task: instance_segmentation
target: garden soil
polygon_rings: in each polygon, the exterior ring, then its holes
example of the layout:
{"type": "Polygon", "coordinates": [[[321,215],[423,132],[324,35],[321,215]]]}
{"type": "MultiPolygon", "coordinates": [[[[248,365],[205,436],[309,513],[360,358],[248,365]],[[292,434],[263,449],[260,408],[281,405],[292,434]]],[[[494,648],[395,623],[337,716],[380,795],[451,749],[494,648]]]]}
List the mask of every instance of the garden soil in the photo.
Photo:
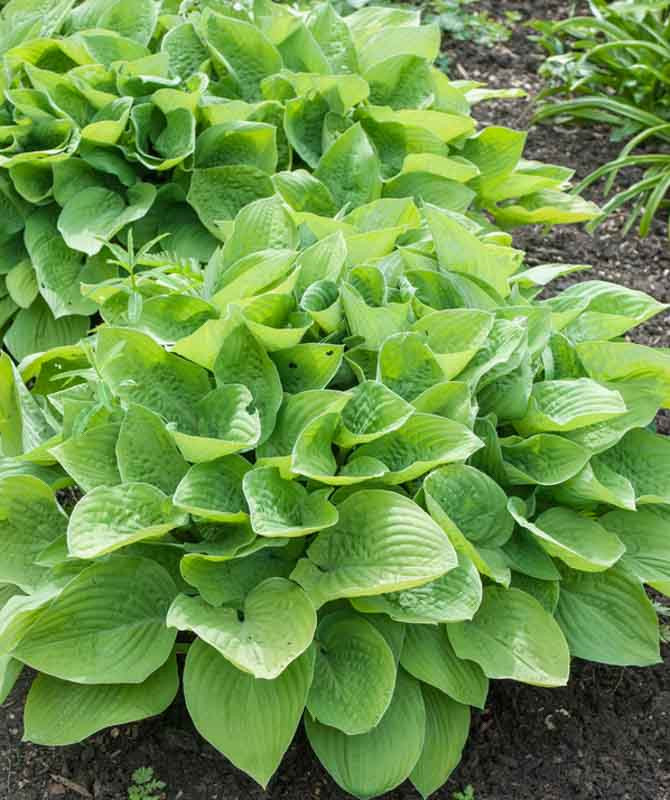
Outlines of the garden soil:
{"type": "MultiPolygon", "coordinates": [[[[670,800],[670,651],[665,651],[666,663],[647,669],[607,667],[575,661],[569,688],[545,690],[494,680],[485,711],[473,713],[471,734],[462,763],[436,798],[450,800],[453,793],[471,784],[477,800],[670,800]]],[[[166,785],[165,800],[344,800],[348,795],[339,790],[313,756],[301,728],[275,777],[265,793],[197,735],[180,697],[162,717],[108,730],[78,745],[51,749],[22,743],[22,709],[31,676],[26,673],[0,711],[0,800],[126,800],[132,770],[149,765],[166,785]]],[[[667,221],[659,220],[648,238],[641,241],[634,232],[621,236],[622,217],[613,217],[592,236],[574,226],[552,230],[531,229],[515,235],[515,243],[528,252],[528,264],[559,262],[593,264],[590,275],[646,291],[665,302],[670,302],[670,248],[667,238],[667,221]]],[[[508,42],[491,47],[464,42],[444,42],[451,77],[484,80],[497,87],[519,86],[532,94],[541,86],[536,71],[543,58],[523,24],[531,18],[566,16],[572,3],[555,0],[492,1],[475,4],[499,17],[504,11],[519,11],[522,18],[508,42]]],[[[555,124],[531,128],[526,157],[575,167],[579,178],[616,155],[619,146],[609,142],[607,130],[595,128],[574,129],[555,124]]],[[[527,128],[533,115],[529,101],[484,103],[475,110],[481,122],[527,128]]],[[[633,341],[670,348],[670,314],[647,323],[630,336],[633,341]]],[[[386,796],[388,800],[408,800],[419,797],[408,783],[386,796]]],[[[658,419],[659,429],[670,435],[670,415],[658,419]]],[[[571,275],[562,285],[579,280],[571,275]]],[[[597,188],[590,197],[599,201],[597,188]]]]}

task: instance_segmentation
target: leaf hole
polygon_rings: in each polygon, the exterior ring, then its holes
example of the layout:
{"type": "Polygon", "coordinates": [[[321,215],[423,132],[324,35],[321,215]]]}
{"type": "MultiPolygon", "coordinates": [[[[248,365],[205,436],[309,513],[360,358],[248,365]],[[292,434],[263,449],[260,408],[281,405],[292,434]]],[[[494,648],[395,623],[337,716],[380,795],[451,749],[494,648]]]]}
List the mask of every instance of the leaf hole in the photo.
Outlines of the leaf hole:
{"type": "Polygon", "coordinates": [[[245,620],[245,615],[243,610],[241,609],[237,609],[237,618],[240,623],[243,623],[245,620]]]}
{"type": "Polygon", "coordinates": [[[298,365],[294,362],[292,360],[290,363],[289,361],[288,367],[291,369],[297,369],[298,365]]]}

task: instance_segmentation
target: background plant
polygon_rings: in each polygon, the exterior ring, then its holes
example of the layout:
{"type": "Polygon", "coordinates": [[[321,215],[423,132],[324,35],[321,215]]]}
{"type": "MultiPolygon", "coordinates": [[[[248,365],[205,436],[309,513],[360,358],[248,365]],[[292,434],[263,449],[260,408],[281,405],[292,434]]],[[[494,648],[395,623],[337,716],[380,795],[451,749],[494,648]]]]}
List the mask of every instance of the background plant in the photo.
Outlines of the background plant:
{"type": "MultiPolygon", "coordinates": [[[[46,745],[68,745],[104,728],[163,712],[180,688],[177,660],[185,654],[183,685],[188,711],[201,734],[262,786],[268,784],[302,719],[314,750],[338,785],[362,799],[382,794],[409,778],[424,797],[440,787],[457,764],[469,730],[470,706],[484,707],[491,678],[513,679],[547,687],[566,684],[571,655],[608,663],[646,665],[659,661],[659,623],[643,585],[668,593],[669,442],[650,429],[657,409],[670,401],[670,363],[667,353],[619,341],[626,332],[666,307],[642,293],[591,280],[546,300],[538,299],[544,286],[580,265],[526,266],[503,226],[591,219],[598,209],[567,192],[570,170],[523,160],[524,134],[496,126],[476,133],[468,106],[487,92],[477,85],[451,82],[432,66],[440,33],[411,10],[369,7],[341,19],[325,4],[304,15],[281,5],[191,5],[169,10],[146,5],[148,56],[108,28],[137,31],[138,4],[65,6],[49,40],[29,38],[44,25],[42,10],[15,1],[4,12],[24,58],[46,51],[39,78],[48,88],[87,74],[93,98],[124,86],[124,114],[87,122],[119,136],[87,161],[81,151],[41,154],[55,176],[65,167],[85,180],[63,206],[49,196],[25,218],[22,243],[66,263],[72,252],[99,259],[101,275],[72,280],[95,309],[95,329],[82,339],[16,360],[3,353],[0,362],[1,685],[8,692],[25,663],[37,671],[24,712],[25,738],[46,745]],[[81,39],[128,58],[71,66],[81,39]]],[[[24,87],[24,66],[6,75],[22,108],[48,108],[49,92],[24,87]]]]}
{"type": "Polygon", "coordinates": [[[639,222],[639,233],[646,236],[656,214],[669,206],[670,173],[670,3],[666,2],[608,2],[593,0],[589,3],[591,16],[575,17],[557,22],[539,22],[534,25],[540,32],[539,42],[551,54],[540,70],[549,85],[540,96],[552,98],[541,103],[535,119],[545,120],[557,117],[589,123],[603,123],[611,127],[613,140],[626,142],[618,157],[596,170],[574,189],[579,193],[599,179],[606,178],[605,193],[610,195],[619,172],[632,167],[642,171],[642,178],[615,193],[603,207],[602,214],[591,226],[596,225],[610,214],[627,205],[630,209],[625,231],[639,222]]]}

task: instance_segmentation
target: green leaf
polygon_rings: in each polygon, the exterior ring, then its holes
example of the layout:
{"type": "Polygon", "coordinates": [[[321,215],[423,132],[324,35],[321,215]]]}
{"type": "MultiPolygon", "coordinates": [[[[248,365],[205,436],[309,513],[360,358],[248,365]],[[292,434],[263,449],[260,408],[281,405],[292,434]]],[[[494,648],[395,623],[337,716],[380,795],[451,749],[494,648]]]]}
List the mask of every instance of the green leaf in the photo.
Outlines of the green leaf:
{"type": "Polygon", "coordinates": [[[202,22],[210,50],[223,61],[237,84],[244,99],[249,100],[261,100],[260,83],[263,78],[278,72],[282,66],[282,59],[278,51],[259,29],[248,22],[219,14],[207,8],[202,22]]]}
{"type": "Polygon", "coordinates": [[[270,357],[277,368],[284,391],[288,393],[295,394],[305,391],[323,389],[330,383],[337,373],[341,366],[344,348],[340,345],[332,345],[325,343],[304,342],[295,346],[272,351],[270,357]]]}
{"type": "Polygon", "coordinates": [[[123,227],[143,217],[152,205],[156,195],[156,187],[147,183],[137,183],[128,190],[128,205],[120,194],[102,187],[93,187],[85,189],[67,201],[58,218],[58,229],[69,247],[83,252],[91,256],[100,252],[105,242],[113,238],[123,227]]]}
{"type": "Polygon", "coordinates": [[[547,431],[562,432],[599,423],[621,415],[626,411],[626,406],[620,394],[610,390],[598,383],[586,378],[574,380],[543,381],[535,384],[531,392],[529,406],[525,416],[514,424],[516,429],[525,436],[547,431]]]}
{"type": "Polygon", "coordinates": [[[501,453],[505,463],[505,468],[509,481],[514,484],[525,485],[536,484],[550,486],[560,484],[578,474],[589,460],[590,454],[587,450],[565,438],[551,434],[537,434],[526,439],[519,437],[509,437],[500,440],[501,453]]]}
{"type": "Polygon", "coordinates": [[[643,666],[660,663],[658,622],[656,613],[641,584],[618,567],[601,573],[584,573],[572,572],[562,576],[560,596],[556,616],[574,656],[603,663],[626,666],[643,666]]]}
{"type": "Polygon", "coordinates": [[[465,460],[481,446],[481,442],[471,431],[461,424],[433,415],[416,413],[400,428],[356,449],[353,457],[349,462],[353,467],[360,458],[373,458],[385,465],[389,471],[383,477],[384,483],[399,484],[417,478],[439,465],[451,462],[465,460]]]}
{"type": "Polygon", "coordinates": [[[231,455],[215,460],[193,465],[184,476],[174,492],[173,501],[176,508],[194,515],[214,522],[229,523],[244,522],[248,517],[247,506],[242,489],[242,481],[245,474],[251,469],[251,465],[241,456],[231,455]]]}
{"type": "Polygon", "coordinates": [[[512,534],[514,522],[507,509],[507,496],[497,483],[486,474],[472,467],[459,464],[453,464],[436,469],[430,476],[430,491],[435,496],[439,496],[441,507],[469,540],[479,545],[492,547],[504,544],[512,534]]]}
{"type": "Polygon", "coordinates": [[[339,520],[334,527],[319,534],[307,551],[308,558],[299,560],[292,577],[303,586],[317,607],[332,599],[382,594],[422,585],[457,567],[457,559],[447,537],[425,512],[410,500],[394,492],[379,490],[361,490],[351,495],[338,506],[339,520]]]}
{"type": "Polygon", "coordinates": [[[169,498],[159,489],[148,483],[121,483],[117,486],[99,486],[86,494],[75,506],[68,525],[68,551],[72,556],[80,558],[95,558],[144,539],[159,538],[174,528],[187,523],[187,517],[173,508],[169,498]]]}
{"type": "Polygon", "coordinates": [[[36,588],[47,571],[36,562],[38,554],[66,531],[67,518],[56,501],[52,489],[36,477],[29,475],[16,475],[0,478],[0,533],[4,542],[3,556],[0,562],[0,581],[15,584],[28,593],[36,588]]]}
{"type": "Polygon", "coordinates": [[[179,686],[176,657],[172,655],[160,668],[141,683],[90,685],[67,682],[46,674],[40,674],[34,681],[28,694],[24,715],[24,740],[43,745],[58,746],[76,743],[104,728],[129,723],[162,713],[171,704],[177,693],[179,686]]]}
{"type": "Polygon", "coordinates": [[[482,605],[473,621],[453,624],[448,627],[449,637],[456,653],[460,658],[472,660],[480,664],[488,678],[510,678],[533,685],[544,686],[561,686],[567,683],[569,672],[570,656],[564,636],[556,622],[533,597],[517,589],[507,589],[496,587],[486,587],[482,605]]]}
{"type": "Polygon", "coordinates": [[[201,599],[180,595],[176,597],[167,616],[167,625],[182,630],[190,630],[216,649],[237,668],[265,680],[274,680],[311,645],[316,627],[316,612],[302,588],[283,578],[267,578],[246,595],[242,609],[214,608],[201,599]]]}
{"type": "Polygon", "coordinates": [[[424,747],[420,758],[409,776],[410,780],[419,793],[425,798],[437,791],[447,780],[460,761],[470,728],[470,712],[468,707],[456,702],[431,686],[423,684],[421,687],[426,714],[426,729],[424,747]]]}
{"type": "Polygon", "coordinates": [[[399,396],[377,381],[365,381],[354,388],[342,410],[340,427],[336,435],[336,441],[339,446],[349,448],[355,445],[373,441],[402,427],[414,412],[413,407],[399,396]]]}
{"type": "Polygon", "coordinates": [[[196,640],[189,650],[184,673],[184,690],[188,711],[201,735],[228,758],[234,765],[248,774],[265,788],[292,740],[302,715],[314,670],[314,651],[310,649],[291,664],[280,676],[273,680],[258,679],[237,669],[214,649],[201,640],[196,640]],[[221,714],[221,709],[227,709],[227,714],[221,714]]]}
{"type": "Polygon", "coordinates": [[[595,521],[566,508],[555,506],[541,513],[533,523],[525,518],[525,504],[518,498],[510,498],[509,509],[518,524],[530,532],[549,555],[560,559],[573,569],[591,572],[603,571],[614,565],[621,557],[624,552],[624,546],[619,538],[595,521]]]}
{"type": "Polygon", "coordinates": [[[647,430],[636,428],[625,435],[618,444],[600,455],[599,459],[607,466],[628,480],[634,488],[637,504],[654,503],[667,504],[670,500],[670,440],[663,436],[647,430]]]}
{"type": "Polygon", "coordinates": [[[85,336],[89,328],[89,321],[87,317],[75,315],[55,318],[47,304],[41,298],[37,298],[29,308],[20,310],[4,335],[4,345],[18,362],[30,355],[64,345],[73,345],[85,336]]]}
{"type": "Polygon", "coordinates": [[[188,469],[188,465],[180,455],[171,436],[159,416],[139,405],[131,404],[121,425],[116,445],[116,455],[120,478],[125,483],[139,481],[151,484],[167,494],[172,494],[188,469]]]}
{"type": "Polygon", "coordinates": [[[407,627],[405,643],[400,660],[402,667],[419,680],[438,689],[460,703],[484,708],[489,686],[489,681],[479,665],[473,661],[463,660],[456,655],[447,635],[448,627],[411,625],[407,627]]]}
{"type": "Polygon", "coordinates": [[[176,591],[174,583],[166,571],[153,561],[141,558],[116,556],[88,566],[71,579],[62,592],[37,612],[31,626],[23,636],[15,650],[16,657],[36,669],[62,679],[87,684],[112,683],[141,683],[165,662],[173,648],[176,633],[165,627],[165,616],[176,591]]]}
{"type": "Polygon", "coordinates": [[[415,625],[454,622],[471,619],[479,607],[482,597],[482,583],[475,565],[466,555],[457,552],[459,566],[437,579],[418,587],[397,592],[367,597],[352,598],[351,603],[360,612],[375,614],[385,613],[398,622],[415,625]]]}
{"type": "Polygon", "coordinates": [[[307,701],[307,708],[312,718],[324,725],[334,727],[350,736],[366,733],[378,725],[391,703],[396,682],[396,662],[392,651],[382,634],[362,617],[351,612],[341,611],[327,616],[320,622],[317,633],[317,653],[314,679],[307,701]]]}
{"type": "Polygon", "coordinates": [[[338,517],[337,510],[327,499],[330,490],[320,490],[310,493],[296,481],[284,480],[280,475],[279,470],[273,467],[253,469],[245,475],[243,483],[244,494],[250,510],[250,519],[253,530],[258,535],[272,537],[300,537],[331,527],[337,523],[338,517]]]}
{"type": "Polygon", "coordinates": [[[84,491],[90,491],[99,486],[114,486],[122,481],[117,462],[116,451],[120,430],[119,423],[109,423],[96,426],[78,435],[72,436],[50,450],[55,459],[84,491]]]}
{"type": "Polygon", "coordinates": [[[247,386],[231,383],[214,389],[197,402],[194,408],[196,419],[194,426],[187,428],[188,432],[174,431],[174,437],[178,447],[186,460],[195,463],[205,462],[238,452],[250,450],[258,442],[261,431],[261,424],[258,412],[253,406],[253,397],[247,386]]]}
{"type": "Polygon", "coordinates": [[[377,796],[395,788],[407,778],[418,761],[422,751],[425,735],[426,714],[419,683],[401,670],[398,675],[395,691],[388,710],[377,727],[367,733],[350,736],[334,728],[323,725],[306,715],[305,725],[309,741],[318,758],[335,781],[343,790],[363,800],[377,796]]]}
{"type": "Polygon", "coordinates": [[[357,123],[341,134],[323,155],[320,160],[314,174],[327,185],[339,208],[347,204],[351,209],[381,197],[381,181],[379,160],[362,127],[357,123]]]}
{"type": "Polygon", "coordinates": [[[603,527],[617,536],[624,543],[625,551],[621,558],[621,565],[645,583],[664,582],[670,580],[670,523],[668,519],[655,513],[652,509],[643,509],[636,511],[615,511],[607,513],[598,520],[603,527]]]}

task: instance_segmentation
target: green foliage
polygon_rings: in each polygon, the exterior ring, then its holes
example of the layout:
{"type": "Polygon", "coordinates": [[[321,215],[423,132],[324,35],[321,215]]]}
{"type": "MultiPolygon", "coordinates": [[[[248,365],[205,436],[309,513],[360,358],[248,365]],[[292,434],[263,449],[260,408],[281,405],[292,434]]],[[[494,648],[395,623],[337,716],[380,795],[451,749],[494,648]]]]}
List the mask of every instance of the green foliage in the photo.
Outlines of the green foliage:
{"type": "Polygon", "coordinates": [[[558,22],[535,22],[534,27],[539,31],[538,42],[551,54],[539,70],[548,83],[535,119],[544,120],[556,118],[611,126],[613,140],[626,142],[619,156],[596,170],[574,189],[579,193],[596,181],[606,178],[605,193],[610,194],[620,171],[631,167],[642,171],[642,177],[630,186],[617,191],[603,207],[601,215],[590,225],[595,226],[610,214],[625,206],[631,208],[625,227],[626,231],[639,221],[639,235],[646,236],[656,213],[670,206],[670,85],[667,66],[670,61],[670,3],[656,0],[613,2],[590,0],[591,16],[575,17],[558,22]]]}
{"type": "Polygon", "coordinates": [[[643,585],[668,591],[669,441],[648,429],[659,407],[670,404],[669,354],[621,341],[621,336],[666,307],[640,292],[593,280],[540,300],[543,286],[578,265],[526,267],[503,226],[591,219],[597,209],[566,193],[570,170],[523,160],[524,135],[501,127],[476,132],[469,105],[486,95],[478,87],[450,81],[432,67],[440,36],[412,10],[370,7],[341,18],[326,4],[304,13],[258,0],[253,9],[217,1],[191,7],[90,0],[43,15],[34,0],[12,0],[3,13],[23,58],[8,92],[38,128],[52,112],[50,94],[110,105],[103,118],[66,123],[78,147],[21,161],[52,170],[54,186],[12,234],[39,258],[102,264],[114,274],[86,272],[65,285],[70,298],[82,284],[97,323],[93,332],[16,362],[0,355],[0,690],[8,692],[25,663],[37,671],[25,708],[25,737],[48,746],[75,742],[99,730],[163,712],[179,690],[178,658],[186,653],[182,682],[188,711],[201,734],[242,770],[266,787],[303,718],[312,747],[336,782],[360,799],[380,795],[409,779],[426,798],[449,779],[467,739],[471,706],[484,707],[491,678],[514,679],[543,687],[566,684],[571,656],[644,666],[659,661],[658,621],[643,585]],[[80,149],[81,136],[93,124],[97,144],[80,149]],[[24,88],[33,72],[47,89],[24,88]]]}
{"type": "Polygon", "coordinates": [[[475,793],[473,788],[470,784],[461,792],[459,791],[454,793],[452,796],[452,800],[475,800],[475,793]]]}
{"type": "Polygon", "coordinates": [[[494,44],[507,41],[512,35],[511,25],[519,21],[520,17],[519,13],[507,10],[503,12],[504,20],[494,19],[487,11],[479,11],[471,10],[470,6],[477,0],[436,0],[431,7],[430,15],[435,14],[435,20],[446,34],[454,39],[469,41],[490,46],[494,44]]]}
{"type": "Polygon", "coordinates": [[[134,771],[132,775],[133,784],[128,788],[128,800],[160,800],[165,796],[163,791],[166,787],[165,783],[155,778],[153,768],[149,767],[142,767],[134,771]]]}

